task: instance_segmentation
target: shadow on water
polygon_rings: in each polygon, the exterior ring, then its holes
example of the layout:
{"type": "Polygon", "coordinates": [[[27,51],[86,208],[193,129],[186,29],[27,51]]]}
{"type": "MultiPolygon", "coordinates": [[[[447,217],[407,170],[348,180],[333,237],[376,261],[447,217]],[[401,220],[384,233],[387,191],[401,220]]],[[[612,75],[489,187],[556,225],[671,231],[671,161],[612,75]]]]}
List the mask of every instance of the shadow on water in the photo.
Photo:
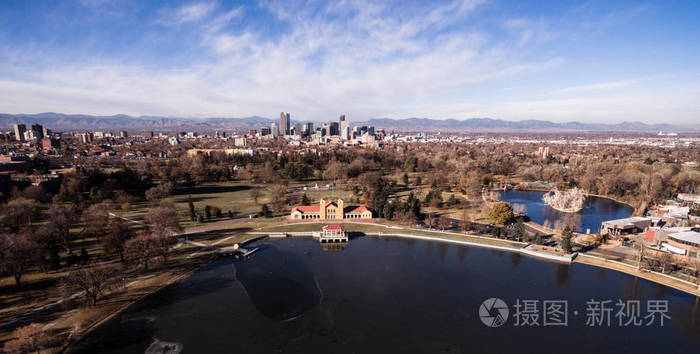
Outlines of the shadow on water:
{"type": "Polygon", "coordinates": [[[273,244],[260,244],[257,256],[233,261],[236,277],[244,287],[256,309],[266,317],[284,321],[293,319],[319,305],[322,299],[322,293],[311,269],[297,256],[291,252],[283,251],[273,244]]]}

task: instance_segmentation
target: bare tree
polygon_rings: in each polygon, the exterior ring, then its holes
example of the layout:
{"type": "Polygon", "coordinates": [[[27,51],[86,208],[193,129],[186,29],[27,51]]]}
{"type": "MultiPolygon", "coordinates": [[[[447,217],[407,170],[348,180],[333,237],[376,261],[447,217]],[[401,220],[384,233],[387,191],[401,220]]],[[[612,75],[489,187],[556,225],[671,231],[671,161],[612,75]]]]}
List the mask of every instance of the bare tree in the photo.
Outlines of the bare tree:
{"type": "Polygon", "coordinates": [[[58,339],[47,331],[43,330],[44,325],[38,324],[32,324],[18,328],[12,332],[12,339],[4,343],[4,351],[7,353],[38,353],[43,349],[45,349],[55,345],[58,339]]]}
{"type": "Polygon", "coordinates": [[[31,224],[32,220],[38,213],[38,205],[35,201],[23,198],[18,198],[10,201],[4,206],[2,216],[2,224],[7,227],[16,232],[23,226],[26,225],[31,224]]]}
{"type": "Polygon", "coordinates": [[[103,248],[106,253],[118,254],[122,262],[125,262],[124,247],[126,241],[134,237],[134,232],[128,222],[120,218],[115,218],[107,228],[105,233],[101,238],[103,248]]]}
{"type": "Polygon", "coordinates": [[[323,175],[324,179],[331,179],[335,182],[340,179],[346,178],[348,174],[348,169],[344,163],[338,161],[332,160],[334,161],[329,162],[323,175]]]}
{"type": "Polygon", "coordinates": [[[158,207],[150,209],[145,218],[146,223],[151,234],[169,236],[174,233],[183,230],[179,222],[179,221],[177,212],[172,202],[163,201],[158,207]]]}
{"type": "Polygon", "coordinates": [[[148,201],[154,202],[165,198],[171,195],[174,187],[174,184],[171,182],[165,182],[151,188],[145,192],[145,196],[148,201]]]}
{"type": "Polygon", "coordinates": [[[429,226],[430,229],[432,229],[435,225],[437,221],[437,220],[435,217],[435,213],[433,212],[428,212],[426,216],[425,223],[425,224],[429,226]]]}
{"type": "Polygon", "coordinates": [[[281,184],[277,184],[272,186],[270,191],[273,205],[274,205],[277,212],[283,211],[286,201],[287,186],[281,184]]]}
{"type": "Polygon", "coordinates": [[[70,231],[77,219],[76,207],[73,204],[65,206],[57,206],[50,208],[47,214],[48,220],[45,226],[58,237],[61,242],[63,247],[72,255],[71,243],[73,236],[70,231]]]}
{"type": "Polygon", "coordinates": [[[452,227],[452,221],[447,214],[441,214],[439,218],[437,223],[437,227],[444,231],[446,229],[448,229],[452,227]]]}
{"type": "Polygon", "coordinates": [[[468,208],[467,210],[466,208],[462,210],[460,224],[462,231],[466,232],[470,230],[472,225],[472,223],[469,217],[468,208]]]}
{"type": "Polygon", "coordinates": [[[104,234],[109,223],[109,213],[113,206],[111,200],[106,200],[91,206],[83,212],[83,217],[85,225],[85,234],[95,237],[99,237],[104,234]]]}
{"type": "Polygon", "coordinates": [[[258,205],[259,198],[261,197],[262,192],[260,188],[258,187],[253,187],[250,191],[250,195],[256,205],[258,205]]]}
{"type": "Polygon", "coordinates": [[[127,260],[143,265],[146,272],[148,269],[151,259],[158,255],[157,245],[153,237],[145,235],[141,235],[125,242],[124,247],[124,251],[127,260]]]}
{"type": "Polygon", "coordinates": [[[409,210],[407,211],[400,211],[395,213],[395,219],[402,223],[402,224],[411,225],[415,225],[417,221],[416,214],[409,210]]]}
{"type": "Polygon", "coordinates": [[[665,273],[673,264],[673,260],[672,255],[668,252],[664,252],[659,259],[662,273],[665,273]]]}
{"type": "Polygon", "coordinates": [[[17,287],[20,287],[22,276],[26,273],[27,269],[34,264],[38,254],[39,246],[31,238],[29,234],[29,230],[26,229],[17,234],[8,234],[0,235],[0,269],[14,277],[17,287]]]}
{"type": "Polygon", "coordinates": [[[92,266],[83,266],[69,272],[64,279],[64,284],[67,290],[74,291],[81,291],[85,295],[86,303],[90,306],[94,306],[102,293],[111,287],[119,285],[119,268],[113,265],[99,266],[92,266]]]}

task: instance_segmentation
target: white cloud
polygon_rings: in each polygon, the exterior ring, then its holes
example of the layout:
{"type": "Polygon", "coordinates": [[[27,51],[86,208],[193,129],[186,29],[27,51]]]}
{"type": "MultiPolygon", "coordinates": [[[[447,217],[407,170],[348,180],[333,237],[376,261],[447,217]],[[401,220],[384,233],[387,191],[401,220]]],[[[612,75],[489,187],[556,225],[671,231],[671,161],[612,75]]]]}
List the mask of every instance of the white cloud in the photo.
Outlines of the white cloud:
{"type": "Polygon", "coordinates": [[[175,9],[167,9],[163,10],[161,16],[158,20],[158,23],[165,25],[179,25],[192,22],[198,22],[209,16],[216,8],[217,4],[214,2],[201,2],[199,3],[195,3],[187,4],[175,9]]]}
{"type": "Polygon", "coordinates": [[[658,79],[666,77],[666,75],[653,75],[655,76],[650,76],[632,79],[616,81],[603,82],[599,83],[582,85],[574,86],[567,87],[555,90],[554,93],[575,93],[587,91],[607,90],[627,87],[635,85],[642,83],[646,81],[658,79]]]}
{"type": "Polygon", "coordinates": [[[546,93],[555,97],[517,97],[530,90],[524,79],[566,65],[565,57],[553,52],[531,57],[523,55],[520,46],[542,43],[553,37],[546,22],[525,19],[513,20],[505,25],[514,32],[508,41],[491,37],[490,33],[468,26],[480,1],[455,1],[432,7],[394,9],[372,2],[337,1],[312,11],[307,5],[295,7],[287,2],[265,3],[266,7],[285,23],[284,31],[271,36],[238,24],[248,9],[236,8],[219,14],[217,2],[196,3],[162,12],[161,23],[178,24],[191,23],[200,40],[193,50],[202,53],[194,63],[177,70],[133,65],[126,61],[100,65],[83,65],[56,62],[33,69],[11,68],[21,79],[6,78],[0,81],[0,111],[20,113],[55,111],[68,113],[238,117],[254,115],[273,116],[280,111],[292,111],[293,119],[328,120],[344,112],[352,121],[382,116],[397,118],[419,116],[442,118],[489,117],[511,119],[593,120],[620,119],[632,120],[638,116],[650,117],[673,104],[686,110],[676,116],[685,119],[698,109],[689,91],[676,96],[622,95],[618,92],[605,98],[557,97],[606,90],[613,91],[645,82],[648,78],[573,86],[546,93]],[[435,35],[454,24],[458,29],[435,35]]]}

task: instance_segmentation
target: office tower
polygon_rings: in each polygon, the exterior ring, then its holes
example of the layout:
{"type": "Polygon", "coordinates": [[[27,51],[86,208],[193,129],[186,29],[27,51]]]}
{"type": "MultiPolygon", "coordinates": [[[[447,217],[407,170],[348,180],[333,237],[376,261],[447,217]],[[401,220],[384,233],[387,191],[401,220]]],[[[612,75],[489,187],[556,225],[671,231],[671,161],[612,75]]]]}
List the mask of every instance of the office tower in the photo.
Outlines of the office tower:
{"type": "Polygon", "coordinates": [[[340,131],[339,130],[339,123],[337,122],[331,122],[330,125],[330,132],[329,130],[330,135],[339,135],[340,131]]]}
{"type": "Polygon", "coordinates": [[[305,125],[305,133],[310,136],[310,135],[314,134],[314,126],[312,122],[307,122],[305,125]]]}
{"type": "Polygon", "coordinates": [[[44,135],[43,132],[44,130],[42,126],[38,124],[33,124],[31,127],[31,129],[33,133],[33,138],[36,139],[43,139],[44,135]]]}
{"type": "Polygon", "coordinates": [[[129,136],[128,135],[127,131],[122,130],[121,132],[120,130],[120,134],[119,132],[121,138],[125,138],[129,136]]]}
{"type": "Polygon", "coordinates": [[[342,130],[342,139],[345,140],[349,140],[351,139],[350,134],[350,127],[346,125],[342,130]]]}
{"type": "Polygon", "coordinates": [[[279,134],[282,135],[290,135],[291,123],[290,113],[281,112],[280,115],[280,119],[279,134]]]}
{"type": "Polygon", "coordinates": [[[346,128],[349,128],[348,122],[345,119],[345,115],[340,115],[339,120],[339,131],[341,134],[342,139],[349,140],[349,138],[346,138],[346,136],[345,132],[346,128]]]}
{"type": "Polygon", "coordinates": [[[302,124],[300,123],[296,123],[298,124],[294,124],[294,128],[295,132],[294,135],[299,135],[299,136],[303,135],[304,129],[302,124]]]}
{"type": "Polygon", "coordinates": [[[271,134],[272,131],[270,127],[261,127],[260,131],[260,135],[262,136],[266,136],[271,134]]]}
{"type": "Polygon", "coordinates": [[[271,126],[271,133],[273,137],[273,138],[277,138],[280,134],[280,130],[275,123],[272,123],[271,126]]]}
{"type": "Polygon", "coordinates": [[[26,132],[26,128],[25,124],[14,124],[13,126],[16,140],[19,141],[24,141],[24,133],[26,132]]]}

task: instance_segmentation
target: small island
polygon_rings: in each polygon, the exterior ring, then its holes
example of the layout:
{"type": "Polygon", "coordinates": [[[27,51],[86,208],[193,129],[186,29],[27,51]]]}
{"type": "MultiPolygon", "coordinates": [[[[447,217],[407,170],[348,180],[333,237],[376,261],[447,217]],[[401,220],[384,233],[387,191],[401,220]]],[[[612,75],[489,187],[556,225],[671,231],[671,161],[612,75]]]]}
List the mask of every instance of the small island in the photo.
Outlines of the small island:
{"type": "Polygon", "coordinates": [[[543,195],[542,199],[549,206],[559,211],[570,213],[574,213],[579,211],[583,208],[586,197],[585,192],[581,189],[577,188],[573,188],[566,191],[561,191],[556,188],[543,195]]]}

